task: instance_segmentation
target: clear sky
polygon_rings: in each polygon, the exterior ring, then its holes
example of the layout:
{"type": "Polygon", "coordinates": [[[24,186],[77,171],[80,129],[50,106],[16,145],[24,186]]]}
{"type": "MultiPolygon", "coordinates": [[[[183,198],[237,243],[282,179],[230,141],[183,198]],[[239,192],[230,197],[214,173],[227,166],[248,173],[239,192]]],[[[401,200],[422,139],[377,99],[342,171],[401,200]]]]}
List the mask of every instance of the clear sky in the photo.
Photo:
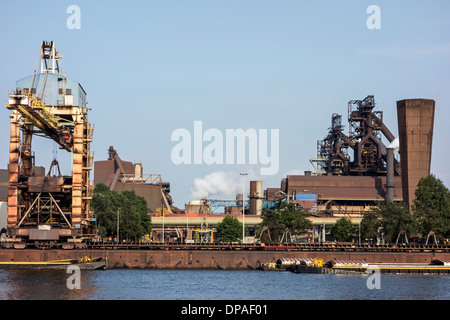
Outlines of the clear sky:
{"type": "MultiPolygon", "coordinates": [[[[378,110],[382,110],[387,127],[397,136],[396,100],[412,98],[436,99],[436,112],[432,162],[432,172],[450,187],[449,157],[450,81],[450,2],[446,0],[422,1],[354,1],[197,0],[161,1],[2,1],[0,5],[1,50],[0,55],[0,102],[5,104],[10,89],[15,89],[15,81],[33,73],[40,44],[43,40],[54,41],[58,51],[63,51],[62,71],[80,83],[87,93],[91,121],[95,126],[93,149],[96,160],[106,160],[108,146],[113,145],[123,160],[142,163],[145,174],[156,173],[171,183],[171,192],[176,206],[183,208],[195,190],[195,179],[207,176],[225,180],[233,194],[240,190],[240,172],[249,172],[247,179],[262,179],[264,187],[279,187],[281,179],[289,173],[301,173],[312,168],[308,159],[316,155],[316,141],[324,138],[330,125],[332,113],[340,113],[347,119],[347,101],[374,95],[378,110]],[[214,128],[225,134],[227,129],[279,129],[279,172],[270,176],[259,176],[260,165],[214,164],[174,164],[170,154],[176,143],[170,140],[174,130],[184,128],[194,134],[194,121],[202,121],[203,130],[214,128]],[[371,15],[365,11],[371,4],[380,7],[381,29],[370,30],[365,23],[371,15]],[[66,20],[72,15],[65,12],[72,3],[80,7],[80,29],[67,29],[66,20]]],[[[9,112],[5,107],[0,107],[0,168],[6,168],[8,162],[9,112]]],[[[36,138],[34,145],[37,165],[49,166],[52,159],[53,142],[36,138]]],[[[57,159],[63,163],[67,156],[60,149],[57,159]]],[[[208,180],[197,180],[197,186],[206,185],[208,180]]]]}

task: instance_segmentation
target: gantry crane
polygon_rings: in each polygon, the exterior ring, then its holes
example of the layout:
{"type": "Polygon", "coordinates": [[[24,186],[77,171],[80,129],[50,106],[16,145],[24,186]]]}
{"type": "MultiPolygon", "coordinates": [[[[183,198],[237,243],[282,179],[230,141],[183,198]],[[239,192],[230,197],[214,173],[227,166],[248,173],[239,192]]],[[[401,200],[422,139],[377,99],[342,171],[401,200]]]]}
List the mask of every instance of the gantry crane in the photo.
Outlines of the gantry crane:
{"type": "Polygon", "coordinates": [[[54,43],[44,41],[41,45],[38,59],[33,75],[22,79],[16,82],[16,90],[10,92],[6,107],[11,110],[10,123],[10,145],[9,156],[8,213],[7,227],[8,241],[16,247],[31,243],[43,246],[64,244],[63,248],[82,247],[82,240],[91,233],[90,224],[93,220],[89,204],[92,194],[92,187],[90,183],[90,174],[94,157],[90,150],[93,134],[93,127],[89,122],[84,89],[76,82],[61,73],[59,61],[63,55],[56,51],[54,43]],[[51,167],[47,175],[34,166],[34,154],[31,148],[33,135],[44,136],[56,142],[59,148],[72,153],[72,172],[70,176],[62,176],[55,158],[51,166],[58,166],[58,175],[51,176],[51,167]]]}

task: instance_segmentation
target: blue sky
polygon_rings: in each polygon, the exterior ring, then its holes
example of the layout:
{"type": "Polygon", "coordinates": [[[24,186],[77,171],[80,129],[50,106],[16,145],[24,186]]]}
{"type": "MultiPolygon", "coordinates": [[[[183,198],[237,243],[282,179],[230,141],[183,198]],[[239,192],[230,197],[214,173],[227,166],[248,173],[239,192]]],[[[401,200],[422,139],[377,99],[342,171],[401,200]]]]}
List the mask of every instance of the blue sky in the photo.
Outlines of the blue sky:
{"type": "MultiPolygon", "coordinates": [[[[450,113],[450,3],[446,1],[323,1],[181,0],[175,1],[42,1],[1,2],[0,7],[0,30],[2,49],[0,53],[0,101],[6,103],[8,91],[15,88],[15,81],[33,72],[41,40],[55,41],[58,50],[63,52],[62,70],[69,77],[81,83],[87,93],[91,121],[95,126],[94,142],[95,160],[106,160],[108,147],[112,144],[124,160],[142,163],[146,174],[161,174],[164,180],[171,182],[171,192],[176,206],[183,208],[190,197],[195,179],[219,172],[225,173],[233,191],[240,180],[239,172],[250,172],[250,179],[262,179],[265,187],[279,187],[281,178],[288,174],[312,169],[308,159],[316,154],[316,141],[326,136],[332,113],[340,113],[346,118],[348,101],[374,95],[378,110],[384,111],[384,120],[392,132],[397,136],[396,101],[409,98],[427,98],[437,100],[431,171],[450,187],[450,175],[447,165],[450,154],[447,142],[450,137],[447,129],[450,113]],[[195,120],[201,120],[205,129],[280,129],[280,168],[277,175],[260,177],[258,165],[174,165],[171,160],[171,151],[175,144],[170,138],[173,131],[182,127],[192,131],[195,120]],[[79,5],[81,12],[81,29],[71,31],[66,27],[67,7],[72,4],[79,5]],[[374,4],[381,8],[381,30],[370,30],[366,27],[367,7],[374,4]]],[[[9,111],[2,106],[0,116],[0,167],[5,169],[8,161],[9,111]]],[[[36,163],[48,167],[52,159],[53,142],[35,139],[36,163]]],[[[58,150],[58,159],[62,164],[68,155],[58,150]]]]}

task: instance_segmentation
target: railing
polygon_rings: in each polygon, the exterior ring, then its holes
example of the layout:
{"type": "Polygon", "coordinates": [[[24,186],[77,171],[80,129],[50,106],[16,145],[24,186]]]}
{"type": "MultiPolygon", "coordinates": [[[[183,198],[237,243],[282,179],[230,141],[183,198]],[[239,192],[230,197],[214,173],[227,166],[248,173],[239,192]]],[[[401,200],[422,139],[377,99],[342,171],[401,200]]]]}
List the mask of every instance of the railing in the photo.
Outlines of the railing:
{"type": "Polygon", "coordinates": [[[161,184],[162,180],[161,175],[157,174],[148,174],[137,177],[133,174],[122,174],[119,179],[122,182],[127,182],[145,184],[143,183],[150,184],[161,184]]]}
{"type": "Polygon", "coordinates": [[[319,252],[341,251],[346,252],[428,252],[441,252],[450,253],[450,245],[397,245],[374,245],[364,244],[358,245],[333,243],[335,244],[312,244],[308,243],[302,244],[274,244],[254,243],[250,244],[230,243],[215,243],[209,244],[203,243],[181,244],[177,243],[147,242],[123,242],[119,243],[112,241],[92,241],[87,243],[87,249],[113,249],[136,250],[243,250],[266,251],[302,251],[306,252],[310,251],[319,252]]]}
{"type": "Polygon", "coordinates": [[[55,129],[58,127],[58,122],[57,120],[48,109],[46,105],[38,98],[32,95],[29,91],[24,89],[25,90],[9,91],[9,98],[22,98],[26,97],[29,99],[27,107],[31,108],[35,111],[40,109],[39,115],[46,120],[48,125],[55,129]]]}

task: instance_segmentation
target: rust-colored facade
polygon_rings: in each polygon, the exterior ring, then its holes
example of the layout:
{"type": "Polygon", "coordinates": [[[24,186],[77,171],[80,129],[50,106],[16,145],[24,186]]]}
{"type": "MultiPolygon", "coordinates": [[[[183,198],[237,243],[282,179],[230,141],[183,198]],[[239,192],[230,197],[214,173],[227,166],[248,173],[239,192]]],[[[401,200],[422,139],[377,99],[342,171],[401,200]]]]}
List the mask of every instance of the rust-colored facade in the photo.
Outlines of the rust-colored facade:
{"type": "MultiPolygon", "coordinates": [[[[282,182],[282,188],[287,194],[306,193],[316,193],[320,199],[345,200],[382,200],[386,195],[386,176],[310,176],[288,175],[282,182]]],[[[401,181],[400,177],[394,177],[394,199],[398,201],[402,199],[401,186],[401,181]]]]}
{"type": "MultiPolygon", "coordinates": [[[[386,195],[386,176],[346,176],[324,175],[319,176],[299,175],[289,175],[281,180],[281,190],[287,195],[291,197],[300,194],[313,194],[317,195],[317,211],[321,212],[334,213],[358,214],[371,208],[376,202],[385,199],[386,195]]],[[[395,176],[393,179],[393,185],[392,192],[394,201],[402,201],[402,196],[401,177],[395,176]]],[[[312,206],[306,203],[301,204],[305,209],[312,206]]]]}
{"type": "MultiPolygon", "coordinates": [[[[134,190],[137,195],[143,197],[146,201],[149,212],[155,212],[159,208],[161,208],[161,186],[156,184],[135,183],[131,183],[119,181],[115,183],[114,190],[118,192],[129,191],[134,190]]],[[[114,160],[107,160],[103,161],[95,161],[94,168],[94,184],[103,183],[109,185],[111,178],[114,174],[115,170],[117,170],[114,166],[114,160]]],[[[134,174],[134,165],[130,162],[122,161],[123,167],[125,170],[124,174],[134,174]]]]}
{"type": "MultiPolygon", "coordinates": [[[[103,183],[108,185],[110,183],[109,179],[113,176],[117,168],[114,160],[103,160],[99,161],[94,161],[94,185],[99,183],[103,183]]],[[[134,166],[132,162],[122,160],[123,169],[125,174],[133,175],[135,171],[134,166]]]]}
{"type": "Polygon", "coordinates": [[[279,192],[282,190],[279,188],[268,188],[264,190],[264,196],[265,200],[273,201],[277,200],[282,197],[283,197],[283,194],[279,192]]]}
{"type": "Polygon", "coordinates": [[[268,251],[214,250],[115,250],[36,250],[28,249],[22,250],[0,249],[0,262],[10,261],[21,262],[35,262],[66,259],[80,259],[87,256],[92,258],[97,257],[107,258],[109,268],[189,269],[235,269],[245,270],[258,268],[260,264],[274,262],[281,258],[320,258],[325,261],[336,260],[363,260],[369,263],[429,263],[434,259],[441,259],[446,260],[450,259],[450,253],[423,252],[419,253],[399,252],[363,252],[341,251],[326,252],[310,251],[268,251]]]}
{"type": "Polygon", "coordinates": [[[9,171],[6,169],[0,169],[0,201],[7,201],[8,195],[8,181],[9,171]]]}
{"type": "Polygon", "coordinates": [[[133,164],[132,162],[122,160],[111,145],[108,150],[109,155],[108,160],[94,161],[94,184],[103,183],[111,189],[118,192],[129,191],[134,191],[139,196],[143,197],[146,201],[149,212],[153,213],[161,210],[164,205],[165,209],[169,206],[172,211],[179,210],[172,206],[172,199],[170,195],[170,184],[167,182],[162,182],[160,175],[143,175],[142,165],[138,163],[133,164]]]}
{"type": "Polygon", "coordinates": [[[415,192],[417,185],[421,178],[428,176],[430,173],[434,119],[435,107],[435,101],[428,99],[409,99],[405,100],[397,101],[397,108],[399,135],[402,179],[402,185],[403,201],[411,207],[415,196],[415,192]]]}

